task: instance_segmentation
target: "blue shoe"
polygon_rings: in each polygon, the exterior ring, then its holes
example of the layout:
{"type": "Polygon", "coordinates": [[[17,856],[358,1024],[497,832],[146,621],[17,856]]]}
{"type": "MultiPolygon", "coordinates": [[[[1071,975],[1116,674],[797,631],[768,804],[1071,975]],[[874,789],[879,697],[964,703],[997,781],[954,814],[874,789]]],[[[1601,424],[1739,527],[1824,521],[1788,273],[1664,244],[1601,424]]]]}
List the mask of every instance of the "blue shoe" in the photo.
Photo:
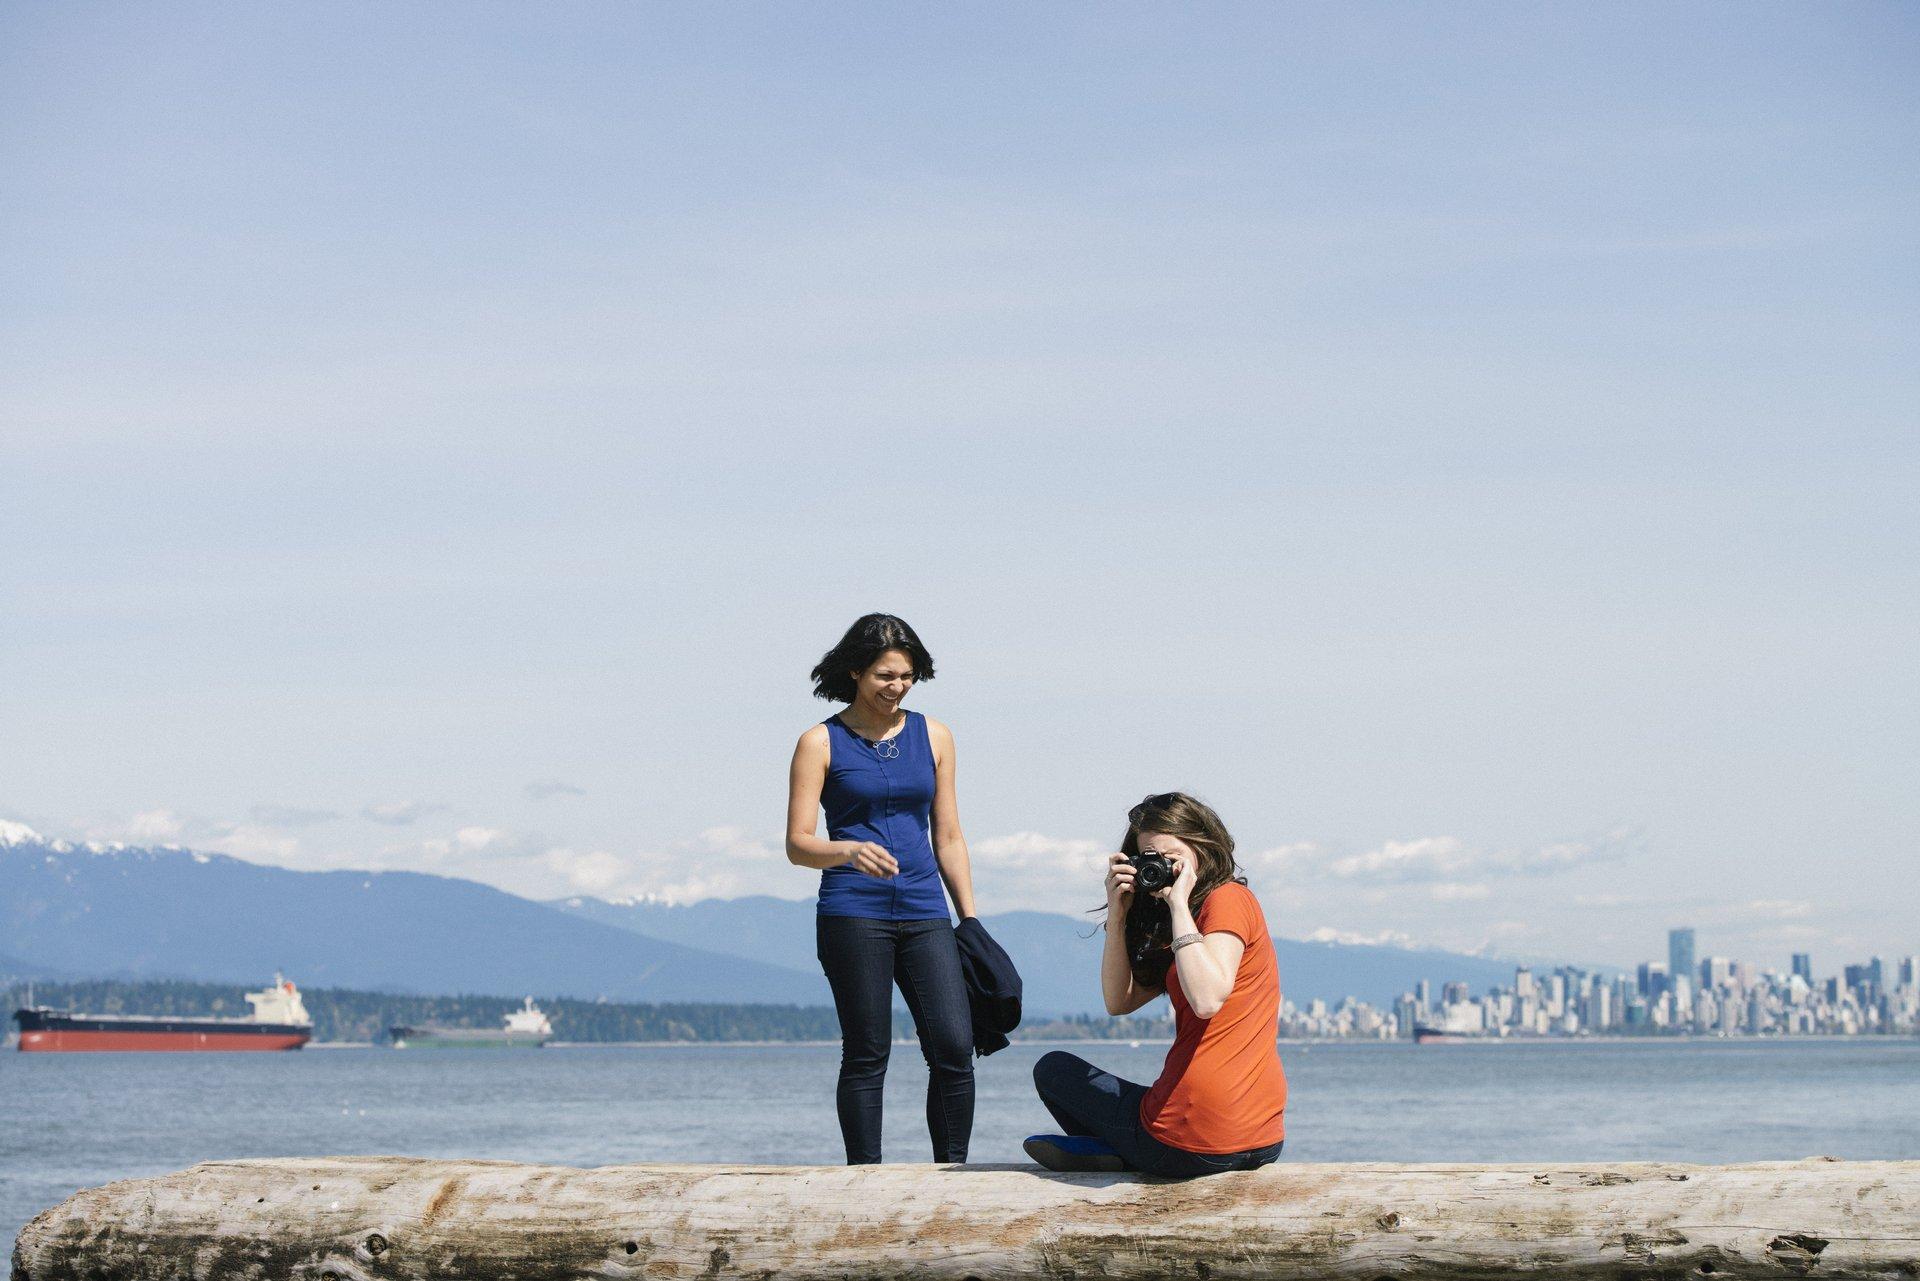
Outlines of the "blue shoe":
{"type": "Polygon", "coordinates": [[[1113,1148],[1104,1141],[1093,1137],[1041,1134],[1028,1137],[1023,1144],[1025,1152],[1036,1162],[1047,1170],[1059,1172],[1118,1172],[1126,1169],[1125,1163],[1113,1148]]]}

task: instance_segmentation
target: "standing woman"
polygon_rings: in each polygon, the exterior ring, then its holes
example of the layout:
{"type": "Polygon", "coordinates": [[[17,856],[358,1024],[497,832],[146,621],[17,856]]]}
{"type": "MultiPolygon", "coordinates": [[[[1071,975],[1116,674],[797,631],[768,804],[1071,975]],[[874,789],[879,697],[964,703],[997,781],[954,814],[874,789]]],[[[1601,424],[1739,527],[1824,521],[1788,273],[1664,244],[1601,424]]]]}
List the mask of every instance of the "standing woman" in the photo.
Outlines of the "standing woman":
{"type": "Polygon", "coordinates": [[[857,620],[811,672],[815,696],[848,705],[801,736],[791,763],[786,848],[790,863],[822,870],[817,923],[817,953],[832,989],[844,1040],[836,1100],[849,1165],[881,1161],[882,1097],[892,1033],[891,997],[896,983],[909,1006],[929,1072],[926,1111],[935,1162],[966,1161],[974,1108],[971,1014],[947,899],[963,920],[975,914],[968,852],[958,819],[953,738],[946,726],[900,706],[915,683],[934,678],[934,662],[910,626],[895,616],[872,613],[857,620]],[[816,835],[822,807],[827,818],[827,839],[816,835]]]}

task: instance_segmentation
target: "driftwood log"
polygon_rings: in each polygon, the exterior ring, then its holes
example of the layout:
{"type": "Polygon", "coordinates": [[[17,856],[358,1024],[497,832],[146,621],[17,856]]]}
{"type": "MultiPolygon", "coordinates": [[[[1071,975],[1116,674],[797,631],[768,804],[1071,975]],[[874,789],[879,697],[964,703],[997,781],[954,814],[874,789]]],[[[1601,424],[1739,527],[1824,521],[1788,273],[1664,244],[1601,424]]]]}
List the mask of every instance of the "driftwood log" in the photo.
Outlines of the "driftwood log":
{"type": "Polygon", "coordinates": [[[813,1167],[635,1166],[590,1169],[402,1158],[226,1161],[80,1192],[26,1226],[14,1247],[12,1281],[260,1278],[264,1281],[534,1281],[538,1279],[767,1278],[1313,1278],[1317,1281],[1503,1278],[1872,1278],[1920,1278],[1920,1162],[1802,1162],[1737,1165],[1279,1165],[1179,1184],[1118,1175],[1050,1175],[1032,1167],[952,1166],[813,1167]]]}

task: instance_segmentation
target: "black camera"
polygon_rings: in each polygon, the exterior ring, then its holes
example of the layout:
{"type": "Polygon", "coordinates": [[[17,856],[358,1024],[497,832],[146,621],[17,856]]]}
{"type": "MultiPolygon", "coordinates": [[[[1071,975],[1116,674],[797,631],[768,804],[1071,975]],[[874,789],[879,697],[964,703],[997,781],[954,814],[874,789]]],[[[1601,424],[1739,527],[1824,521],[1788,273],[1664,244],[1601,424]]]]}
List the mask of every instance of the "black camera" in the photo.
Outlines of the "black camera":
{"type": "Polygon", "coordinates": [[[1172,885],[1177,878],[1178,869],[1167,856],[1149,851],[1129,855],[1129,861],[1135,871],[1135,888],[1148,893],[1155,893],[1172,885]]]}

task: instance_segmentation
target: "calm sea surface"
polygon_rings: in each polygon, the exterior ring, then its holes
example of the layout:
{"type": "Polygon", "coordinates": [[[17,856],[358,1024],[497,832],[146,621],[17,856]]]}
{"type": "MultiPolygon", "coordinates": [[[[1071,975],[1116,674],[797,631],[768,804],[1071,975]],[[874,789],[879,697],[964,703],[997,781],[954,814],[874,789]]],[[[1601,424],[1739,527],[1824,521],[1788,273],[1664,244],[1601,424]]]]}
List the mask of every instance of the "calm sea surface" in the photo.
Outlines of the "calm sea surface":
{"type": "MultiPolygon", "coordinates": [[[[843,1158],[832,1103],[836,1047],[552,1047],[539,1051],[341,1049],[282,1054],[0,1054],[0,1242],[8,1242],[28,1218],[81,1187],[228,1157],[383,1153],[498,1158],[585,1166],[626,1162],[836,1163],[843,1158]]],[[[1653,1158],[1722,1163],[1830,1154],[1850,1158],[1920,1158],[1920,1041],[1829,1040],[1782,1043],[1551,1043],[1414,1047],[1408,1044],[1282,1046],[1291,1087],[1285,1160],[1506,1161],[1653,1158]]],[[[975,1161],[1020,1161],[1019,1139],[1050,1126],[1030,1087],[1030,1065],[1047,1047],[1017,1045],[979,1062],[979,1108],[972,1149],[975,1161]]],[[[896,1047],[887,1093],[887,1160],[930,1160],[923,1117],[925,1070],[914,1047],[896,1047]]],[[[1096,1044],[1067,1047],[1136,1080],[1152,1080],[1166,1047],[1096,1044]]]]}

